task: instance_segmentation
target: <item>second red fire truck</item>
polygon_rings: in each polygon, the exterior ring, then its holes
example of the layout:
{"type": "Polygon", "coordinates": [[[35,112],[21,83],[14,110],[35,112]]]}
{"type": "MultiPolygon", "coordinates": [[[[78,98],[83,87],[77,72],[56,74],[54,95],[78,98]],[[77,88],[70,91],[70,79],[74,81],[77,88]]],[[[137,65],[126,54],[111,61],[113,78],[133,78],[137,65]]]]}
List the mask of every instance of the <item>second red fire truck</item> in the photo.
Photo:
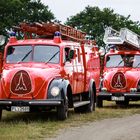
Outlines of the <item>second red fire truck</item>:
{"type": "Polygon", "coordinates": [[[117,103],[115,104],[128,105],[130,100],[131,101],[136,101],[140,100],[140,36],[129,30],[125,28],[122,28],[119,32],[111,28],[107,28],[105,33],[104,40],[104,41],[108,46],[110,50],[108,52],[105,56],[104,61],[104,65],[103,74],[100,87],[100,92],[97,96],[97,104],[98,108],[103,106],[103,101],[106,100],[110,101],[114,101],[117,103]]]}

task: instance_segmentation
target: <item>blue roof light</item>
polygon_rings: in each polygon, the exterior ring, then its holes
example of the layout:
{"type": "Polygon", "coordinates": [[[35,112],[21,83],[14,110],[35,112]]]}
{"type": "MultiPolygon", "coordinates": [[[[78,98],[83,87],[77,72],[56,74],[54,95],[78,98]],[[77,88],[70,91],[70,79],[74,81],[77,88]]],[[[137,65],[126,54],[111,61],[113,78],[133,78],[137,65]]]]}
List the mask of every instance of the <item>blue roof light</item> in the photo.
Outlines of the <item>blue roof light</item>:
{"type": "Polygon", "coordinates": [[[115,49],[116,47],[116,45],[109,45],[110,50],[111,49],[115,49]]]}
{"type": "Polygon", "coordinates": [[[53,39],[55,43],[61,43],[62,42],[61,37],[61,33],[58,31],[56,31],[54,35],[54,39],[53,39]]]}
{"type": "Polygon", "coordinates": [[[16,32],[12,31],[10,31],[9,35],[12,36],[16,36],[16,32]]]}
{"type": "Polygon", "coordinates": [[[58,31],[56,31],[54,35],[56,38],[56,36],[60,37],[61,35],[62,34],[58,31]]]}

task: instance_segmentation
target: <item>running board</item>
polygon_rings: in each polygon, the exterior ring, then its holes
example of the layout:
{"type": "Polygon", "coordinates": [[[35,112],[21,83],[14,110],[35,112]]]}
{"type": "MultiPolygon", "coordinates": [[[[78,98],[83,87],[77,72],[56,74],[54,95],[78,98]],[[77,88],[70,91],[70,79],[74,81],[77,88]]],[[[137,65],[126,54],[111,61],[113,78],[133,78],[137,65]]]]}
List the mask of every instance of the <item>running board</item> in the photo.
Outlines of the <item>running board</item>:
{"type": "Polygon", "coordinates": [[[78,101],[80,102],[75,102],[74,104],[74,108],[75,108],[86,105],[90,103],[90,101],[78,101]]]}

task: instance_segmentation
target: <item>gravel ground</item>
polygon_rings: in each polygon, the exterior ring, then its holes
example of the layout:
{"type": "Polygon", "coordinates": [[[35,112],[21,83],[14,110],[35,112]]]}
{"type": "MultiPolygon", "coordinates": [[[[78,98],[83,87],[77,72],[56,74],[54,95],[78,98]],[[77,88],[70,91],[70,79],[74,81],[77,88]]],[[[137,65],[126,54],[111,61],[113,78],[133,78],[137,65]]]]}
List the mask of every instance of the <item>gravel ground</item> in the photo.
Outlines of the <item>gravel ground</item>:
{"type": "Polygon", "coordinates": [[[138,115],[128,116],[130,117],[119,118],[107,119],[95,122],[90,123],[83,126],[78,127],[70,128],[64,130],[60,130],[59,134],[54,138],[45,139],[48,140],[140,140],[140,115],[136,114],[138,115]]]}

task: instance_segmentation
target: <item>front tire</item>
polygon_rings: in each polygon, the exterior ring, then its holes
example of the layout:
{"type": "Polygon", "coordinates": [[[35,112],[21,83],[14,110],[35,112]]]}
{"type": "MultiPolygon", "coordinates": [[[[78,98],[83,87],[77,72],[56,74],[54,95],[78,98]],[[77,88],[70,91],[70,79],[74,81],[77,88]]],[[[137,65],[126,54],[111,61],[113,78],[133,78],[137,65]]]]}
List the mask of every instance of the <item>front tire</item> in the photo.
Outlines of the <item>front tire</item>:
{"type": "Polygon", "coordinates": [[[2,109],[0,109],[0,122],[2,118],[2,109]]]}
{"type": "Polygon", "coordinates": [[[96,100],[97,98],[96,102],[96,106],[100,108],[103,107],[103,100],[101,99],[97,96],[96,100]]]}
{"type": "MultiPolygon", "coordinates": [[[[94,96],[95,98],[94,93],[95,95],[93,88],[96,88],[94,87],[96,86],[93,87],[93,83],[90,83],[89,94],[89,99],[90,103],[86,106],[85,105],[86,109],[86,112],[90,112],[95,111],[95,101],[94,96]]],[[[95,89],[95,90],[96,90],[97,89],[95,89]]]]}
{"type": "Polygon", "coordinates": [[[57,107],[57,116],[59,120],[63,120],[67,119],[68,115],[68,101],[67,98],[63,105],[57,107]]]}
{"type": "Polygon", "coordinates": [[[124,100],[126,101],[116,101],[116,105],[124,106],[128,106],[129,104],[129,100],[124,100]]]}

